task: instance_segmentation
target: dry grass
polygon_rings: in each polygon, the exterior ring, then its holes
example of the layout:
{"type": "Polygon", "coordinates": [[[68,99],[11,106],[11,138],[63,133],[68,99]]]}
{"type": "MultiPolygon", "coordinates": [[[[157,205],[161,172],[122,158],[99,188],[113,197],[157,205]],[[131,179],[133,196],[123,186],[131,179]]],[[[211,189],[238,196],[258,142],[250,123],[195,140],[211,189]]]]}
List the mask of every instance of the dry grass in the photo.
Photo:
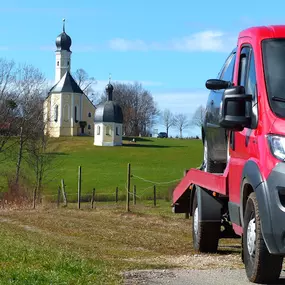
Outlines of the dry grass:
{"type": "MultiPolygon", "coordinates": [[[[7,284],[9,278],[9,273],[15,270],[20,273],[23,268],[25,280],[30,280],[30,284],[50,284],[44,282],[36,283],[32,273],[35,268],[43,270],[38,272],[42,278],[48,280],[53,272],[62,277],[62,283],[55,282],[51,284],[118,284],[121,280],[120,272],[125,270],[136,269],[180,267],[196,268],[204,264],[205,268],[215,267],[219,264],[228,264],[228,267],[242,267],[239,252],[240,240],[229,240],[221,245],[221,255],[203,256],[193,255],[191,232],[191,220],[185,220],[183,215],[172,214],[168,203],[159,200],[159,205],[155,208],[149,205],[138,205],[129,213],[125,213],[123,204],[116,206],[104,203],[97,206],[96,210],[79,210],[68,208],[45,208],[34,210],[1,210],[0,215],[0,222],[1,226],[0,237],[6,244],[0,256],[1,263],[0,274],[0,284],[7,284]],[[83,270],[77,274],[67,274],[73,269],[62,267],[63,272],[57,272],[61,258],[69,264],[75,262],[74,269],[78,267],[78,261],[83,270]],[[84,280],[82,275],[86,270],[90,273],[84,280]],[[17,249],[17,255],[13,255],[12,249],[14,245],[17,249]],[[23,258],[32,262],[23,264],[23,258]],[[12,258],[2,258],[5,253],[12,258]],[[58,259],[58,263],[54,264],[54,258],[58,259]],[[34,259],[39,259],[38,262],[33,262],[34,259]],[[46,267],[42,268],[43,261],[46,267]]],[[[20,280],[14,284],[22,284],[20,280]]]]}

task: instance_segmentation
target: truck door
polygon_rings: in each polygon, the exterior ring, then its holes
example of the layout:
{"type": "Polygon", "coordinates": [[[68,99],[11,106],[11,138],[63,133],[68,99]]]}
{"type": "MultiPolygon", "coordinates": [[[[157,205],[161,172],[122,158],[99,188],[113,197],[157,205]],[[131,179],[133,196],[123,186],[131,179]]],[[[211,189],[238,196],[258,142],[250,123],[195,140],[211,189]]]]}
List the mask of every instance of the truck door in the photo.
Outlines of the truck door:
{"type": "MultiPolygon", "coordinates": [[[[206,122],[205,131],[207,142],[210,147],[208,150],[210,154],[211,159],[221,162],[226,162],[226,134],[225,129],[220,127],[219,122],[219,116],[220,106],[222,99],[224,89],[220,90],[212,90],[209,95],[207,103],[206,112],[206,122]]],[[[236,54],[235,49],[227,58],[223,67],[218,77],[220,79],[231,82],[233,81],[233,74],[235,63],[236,54]]]]}
{"type": "Polygon", "coordinates": [[[229,177],[230,201],[238,205],[240,202],[240,187],[242,171],[245,163],[251,157],[256,157],[257,153],[257,145],[256,132],[258,120],[257,88],[256,72],[254,56],[254,52],[250,45],[242,47],[240,55],[238,80],[237,84],[245,87],[246,94],[251,94],[253,98],[252,107],[252,123],[250,128],[246,128],[241,132],[230,132],[230,143],[229,150],[231,159],[230,162],[229,177]]]}

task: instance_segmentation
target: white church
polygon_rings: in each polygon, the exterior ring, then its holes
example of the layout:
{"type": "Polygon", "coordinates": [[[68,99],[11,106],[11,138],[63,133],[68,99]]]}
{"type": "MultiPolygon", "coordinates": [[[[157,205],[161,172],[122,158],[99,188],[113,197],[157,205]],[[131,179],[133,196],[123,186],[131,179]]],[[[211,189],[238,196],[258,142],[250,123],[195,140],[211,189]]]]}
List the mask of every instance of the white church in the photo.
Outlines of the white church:
{"type": "Polygon", "coordinates": [[[71,51],[70,49],[72,42],[71,38],[65,33],[65,20],[63,20],[63,32],[56,38],[55,65],[55,84],[50,90],[44,104],[44,120],[46,124],[45,130],[45,134],[51,137],[74,136],[82,136],[80,135],[94,136],[94,145],[101,146],[111,146],[122,145],[122,127],[123,119],[122,110],[118,104],[112,101],[112,97],[113,87],[110,82],[106,87],[106,92],[108,96],[108,100],[96,108],[76,82],[70,73],[71,67],[71,51]]]}

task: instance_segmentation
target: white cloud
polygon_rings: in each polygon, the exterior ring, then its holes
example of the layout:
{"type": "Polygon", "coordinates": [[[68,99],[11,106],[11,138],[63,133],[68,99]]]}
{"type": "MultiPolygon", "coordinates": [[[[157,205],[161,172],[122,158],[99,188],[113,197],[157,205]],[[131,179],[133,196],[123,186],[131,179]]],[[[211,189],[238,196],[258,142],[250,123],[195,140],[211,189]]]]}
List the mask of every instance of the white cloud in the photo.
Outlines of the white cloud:
{"type": "Polygon", "coordinates": [[[111,49],[121,51],[128,51],[132,50],[141,51],[145,51],[149,49],[149,47],[147,43],[142,40],[128,40],[120,38],[116,38],[109,41],[109,45],[111,49]]]}
{"type": "Polygon", "coordinates": [[[140,39],[131,40],[120,38],[116,38],[109,41],[109,48],[119,51],[158,51],[163,50],[189,52],[228,52],[232,50],[236,44],[236,38],[234,35],[230,35],[221,31],[208,30],[197,33],[191,34],[191,35],[180,38],[173,39],[167,42],[147,42],[140,39]]]}

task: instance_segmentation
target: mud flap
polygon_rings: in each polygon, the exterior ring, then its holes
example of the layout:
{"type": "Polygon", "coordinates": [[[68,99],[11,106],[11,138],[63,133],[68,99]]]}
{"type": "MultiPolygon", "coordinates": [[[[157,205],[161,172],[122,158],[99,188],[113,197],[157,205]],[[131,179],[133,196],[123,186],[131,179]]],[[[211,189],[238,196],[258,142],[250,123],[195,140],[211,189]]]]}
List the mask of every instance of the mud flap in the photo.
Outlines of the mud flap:
{"type": "Polygon", "coordinates": [[[222,203],[214,197],[212,196],[212,192],[210,191],[205,190],[198,186],[196,186],[197,196],[197,200],[199,212],[199,222],[216,222],[221,223],[221,221],[222,203]]]}

